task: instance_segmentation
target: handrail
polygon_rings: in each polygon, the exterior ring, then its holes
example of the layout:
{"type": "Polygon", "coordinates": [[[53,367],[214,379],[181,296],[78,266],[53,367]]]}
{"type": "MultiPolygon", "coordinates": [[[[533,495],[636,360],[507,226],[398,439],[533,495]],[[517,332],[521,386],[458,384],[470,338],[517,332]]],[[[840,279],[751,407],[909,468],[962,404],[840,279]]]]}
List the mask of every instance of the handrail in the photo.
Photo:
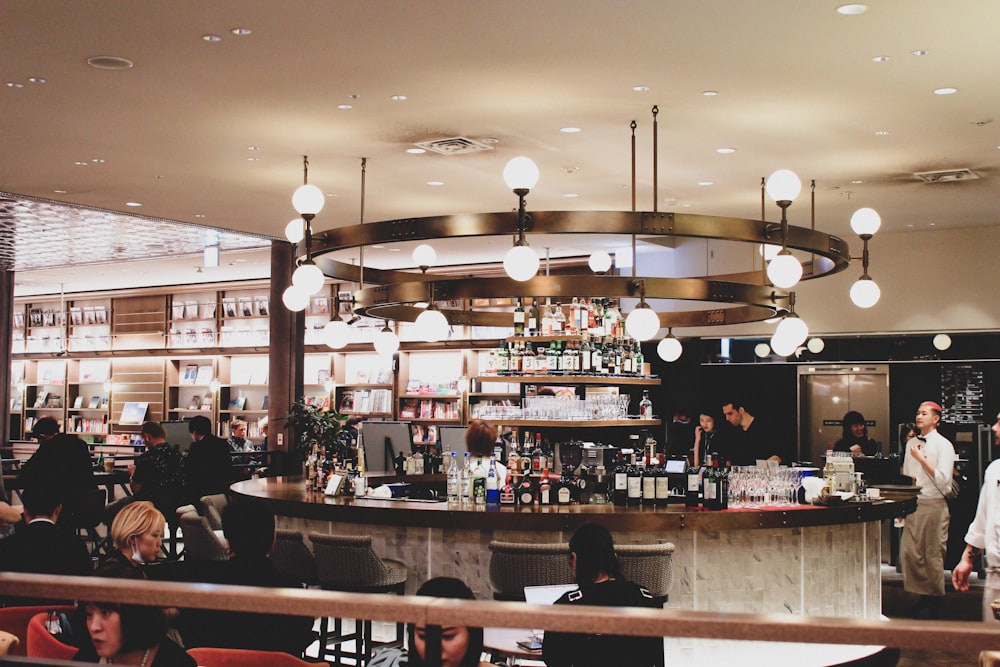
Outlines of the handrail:
{"type": "Polygon", "coordinates": [[[723,613],[684,610],[623,608],[610,615],[606,608],[579,606],[541,606],[517,602],[471,601],[415,596],[332,592],[313,589],[264,589],[256,587],[127,580],[92,577],[79,577],[2,573],[0,577],[0,595],[71,599],[278,614],[362,618],[435,626],[452,625],[510,628],[529,627],[571,632],[596,632],[635,636],[662,636],[782,642],[870,645],[939,651],[967,651],[993,649],[1000,645],[1000,626],[956,621],[881,620],[769,614],[723,613]]]}

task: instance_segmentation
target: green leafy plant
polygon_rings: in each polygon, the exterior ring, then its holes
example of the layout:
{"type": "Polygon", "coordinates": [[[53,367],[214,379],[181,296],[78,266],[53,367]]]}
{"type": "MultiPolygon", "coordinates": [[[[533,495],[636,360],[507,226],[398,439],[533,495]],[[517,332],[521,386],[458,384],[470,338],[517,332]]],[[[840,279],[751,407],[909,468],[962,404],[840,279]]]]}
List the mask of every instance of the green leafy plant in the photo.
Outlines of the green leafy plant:
{"type": "Polygon", "coordinates": [[[342,430],[345,418],[333,409],[324,410],[319,406],[307,403],[304,396],[293,403],[289,411],[284,418],[295,433],[292,442],[292,452],[304,457],[315,441],[321,446],[331,446],[336,443],[342,430]]]}

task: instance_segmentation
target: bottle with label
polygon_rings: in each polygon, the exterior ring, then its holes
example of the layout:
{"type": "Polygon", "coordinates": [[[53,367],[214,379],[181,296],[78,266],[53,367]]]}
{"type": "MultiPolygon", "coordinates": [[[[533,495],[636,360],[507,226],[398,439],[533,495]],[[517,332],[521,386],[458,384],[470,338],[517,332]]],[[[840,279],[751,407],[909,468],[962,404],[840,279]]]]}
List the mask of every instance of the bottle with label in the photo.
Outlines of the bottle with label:
{"type": "Polygon", "coordinates": [[[553,334],[560,335],[566,332],[567,326],[567,320],[561,302],[557,302],[554,312],[553,321],[553,334]]]}
{"type": "Polygon", "coordinates": [[[471,452],[464,452],[464,463],[460,475],[460,481],[459,485],[460,499],[461,503],[470,503],[472,499],[472,479],[471,456],[471,452]]]}
{"type": "Polygon", "coordinates": [[[715,510],[719,509],[717,496],[718,490],[716,475],[717,468],[714,466],[706,468],[703,477],[702,485],[703,491],[703,506],[709,510],[715,510]]]}
{"type": "Polygon", "coordinates": [[[514,320],[514,336],[524,336],[525,334],[526,314],[523,307],[521,298],[518,298],[516,307],[513,314],[514,320]]]}
{"type": "Polygon", "coordinates": [[[536,432],[535,448],[532,452],[532,464],[531,469],[533,473],[538,474],[547,468],[547,460],[542,447],[541,432],[536,432]]]}
{"type": "Polygon", "coordinates": [[[517,489],[517,503],[522,506],[530,506],[534,505],[537,493],[536,485],[529,474],[525,474],[520,484],[517,489]]]}
{"type": "Polygon", "coordinates": [[[657,478],[655,466],[647,466],[644,471],[642,479],[642,495],[641,504],[645,506],[653,506],[656,501],[656,480],[657,478]]]}
{"type": "Polygon", "coordinates": [[[653,419],[653,409],[651,400],[649,397],[649,390],[643,390],[643,395],[639,405],[639,415],[641,419],[653,419]]]}
{"type": "Polygon", "coordinates": [[[552,491],[552,487],[549,478],[549,472],[548,468],[544,468],[542,474],[538,487],[539,493],[539,505],[546,505],[553,504],[552,491]]]}
{"type": "Polygon", "coordinates": [[[532,302],[527,314],[527,320],[526,325],[528,336],[537,336],[539,333],[540,317],[536,298],[532,298],[532,302]]]}
{"type": "Polygon", "coordinates": [[[486,501],[486,471],[482,459],[481,454],[472,468],[472,491],[473,503],[477,505],[484,505],[486,501]]]}
{"type": "Polygon", "coordinates": [[[579,372],[585,375],[590,373],[592,369],[591,364],[591,347],[588,340],[584,340],[581,344],[579,350],[579,372]]]}
{"type": "Polygon", "coordinates": [[[716,490],[718,510],[726,510],[729,506],[729,481],[727,469],[719,468],[716,477],[716,482],[717,492],[716,490]]]}
{"type": "Polygon", "coordinates": [[[534,375],[536,370],[537,363],[533,345],[529,341],[524,347],[522,351],[521,372],[524,375],[534,375]]]}
{"type": "Polygon", "coordinates": [[[502,505],[514,505],[516,502],[516,490],[513,482],[514,476],[508,470],[508,474],[504,484],[500,491],[499,498],[499,503],[502,505]]]}
{"type": "Polygon", "coordinates": [[[542,336],[550,336],[553,332],[553,314],[551,308],[551,304],[547,298],[547,303],[542,307],[541,312],[540,330],[542,336]]]}
{"type": "Polygon", "coordinates": [[[629,465],[627,475],[627,505],[632,506],[640,505],[642,500],[642,470],[640,466],[636,465],[629,465]]]}
{"type": "Polygon", "coordinates": [[[496,354],[496,362],[497,374],[503,376],[509,374],[509,352],[506,346],[501,345],[496,354]]]}
{"type": "Polygon", "coordinates": [[[670,495],[670,482],[668,474],[665,469],[657,467],[655,477],[655,504],[658,506],[665,506],[669,503],[670,495]]]}
{"type": "Polygon", "coordinates": [[[685,506],[688,508],[697,508],[700,503],[700,488],[701,478],[698,466],[690,466],[687,470],[686,480],[687,480],[685,496],[685,506]]]}
{"type": "Polygon", "coordinates": [[[618,457],[617,464],[614,470],[614,475],[612,489],[612,502],[616,505],[623,506],[627,504],[627,492],[628,488],[627,481],[627,476],[628,468],[623,459],[620,451],[618,457]]]}
{"type": "Polygon", "coordinates": [[[460,473],[458,467],[457,452],[449,452],[449,461],[447,471],[447,499],[449,503],[456,503],[460,501],[460,494],[459,490],[460,480],[460,473]]]}
{"type": "Polygon", "coordinates": [[[598,341],[596,339],[592,345],[591,356],[591,374],[601,374],[604,372],[603,363],[603,355],[602,344],[598,341]]]}
{"type": "Polygon", "coordinates": [[[511,435],[510,445],[510,449],[507,460],[508,477],[519,472],[520,460],[520,456],[518,450],[518,442],[516,433],[511,435]]]}
{"type": "Polygon", "coordinates": [[[420,449],[417,449],[414,453],[412,458],[413,460],[413,474],[418,475],[424,474],[424,457],[420,449]]]}
{"type": "Polygon", "coordinates": [[[488,467],[485,485],[485,498],[486,504],[495,505],[500,503],[500,488],[497,470],[495,463],[495,459],[491,456],[488,467]]]}
{"type": "Polygon", "coordinates": [[[555,492],[556,503],[559,505],[570,505],[573,501],[573,494],[572,492],[574,488],[570,480],[564,472],[559,481],[555,485],[555,492]]]}

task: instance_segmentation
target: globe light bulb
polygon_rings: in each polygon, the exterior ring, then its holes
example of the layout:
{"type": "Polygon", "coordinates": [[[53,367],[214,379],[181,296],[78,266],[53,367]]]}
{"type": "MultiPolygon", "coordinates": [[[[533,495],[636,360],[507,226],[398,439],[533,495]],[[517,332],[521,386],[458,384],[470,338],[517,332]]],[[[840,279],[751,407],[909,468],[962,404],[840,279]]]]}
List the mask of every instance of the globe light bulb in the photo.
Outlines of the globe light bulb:
{"type": "Polygon", "coordinates": [[[504,256],[503,263],[505,271],[510,278],[521,282],[529,280],[537,274],[541,260],[531,247],[526,245],[516,245],[509,250],[504,256]]]}
{"type": "Polygon", "coordinates": [[[412,257],[416,265],[421,268],[433,266],[435,264],[437,257],[436,252],[433,247],[427,244],[420,244],[413,250],[412,257]]]}
{"type": "Polygon", "coordinates": [[[292,282],[293,286],[299,287],[305,292],[310,295],[315,294],[321,290],[325,282],[325,276],[318,266],[311,262],[307,262],[300,265],[294,272],[292,276],[292,282]]]}
{"type": "Polygon", "coordinates": [[[850,297],[852,301],[857,307],[864,308],[869,308],[875,305],[880,299],[880,287],[869,277],[862,277],[851,286],[850,293],[850,297]]]}
{"type": "Polygon", "coordinates": [[[797,284],[801,278],[804,269],[798,259],[786,251],[776,256],[767,266],[767,275],[771,282],[777,287],[784,289],[790,288],[797,284]]]}
{"type": "Polygon", "coordinates": [[[783,349],[792,348],[792,351],[806,341],[809,332],[806,323],[801,318],[794,314],[790,314],[783,319],[778,325],[772,339],[772,346],[777,352],[779,347],[783,349]]]}
{"type": "Polygon", "coordinates": [[[875,234],[881,226],[881,219],[878,213],[874,209],[868,208],[860,208],[851,217],[850,224],[853,231],[860,236],[870,236],[875,234]]]}
{"type": "Polygon", "coordinates": [[[301,242],[304,238],[305,234],[305,221],[301,218],[295,218],[286,225],[285,231],[285,235],[288,241],[294,244],[301,242]]]}
{"type": "Polygon", "coordinates": [[[300,215],[316,215],[321,211],[325,203],[325,197],[322,191],[317,186],[309,184],[305,184],[298,187],[293,194],[292,199],[293,206],[300,215]]]}
{"type": "Polygon", "coordinates": [[[310,299],[310,294],[298,286],[292,285],[287,288],[283,293],[282,298],[282,302],[287,309],[292,312],[298,312],[302,311],[308,306],[310,299]]]}
{"type": "Polygon", "coordinates": [[[538,167],[530,158],[523,156],[518,156],[508,161],[503,171],[503,177],[506,184],[511,190],[522,189],[531,189],[536,185],[540,175],[538,167]]]}
{"type": "Polygon", "coordinates": [[[799,178],[793,171],[785,169],[781,169],[772,173],[767,179],[765,189],[768,196],[775,202],[788,201],[794,201],[801,190],[801,182],[799,178]]]}
{"type": "Polygon", "coordinates": [[[450,326],[444,314],[436,308],[429,307],[421,313],[414,322],[417,332],[421,339],[430,342],[436,342],[446,338],[448,334],[450,326]]]}
{"type": "Polygon", "coordinates": [[[935,348],[940,351],[948,350],[951,346],[952,340],[948,334],[941,333],[934,336],[932,343],[935,348]]]}
{"type": "Polygon", "coordinates": [[[661,340],[657,346],[657,353],[660,358],[667,362],[671,362],[675,361],[680,357],[683,350],[681,342],[676,338],[672,336],[668,336],[661,340]]]}
{"type": "Polygon", "coordinates": [[[825,343],[822,338],[814,337],[809,340],[806,346],[808,350],[814,354],[818,354],[822,352],[825,348],[825,343]]]}
{"type": "Polygon", "coordinates": [[[780,245],[770,244],[765,243],[760,245],[758,251],[765,261],[771,261],[779,254],[782,249],[780,245]]]}
{"type": "Polygon", "coordinates": [[[628,334],[633,338],[640,341],[646,341],[655,337],[660,327],[659,315],[643,302],[632,311],[626,318],[625,326],[628,334]]]}
{"type": "Polygon", "coordinates": [[[778,335],[776,331],[770,342],[770,347],[777,356],[787,357],[795,353],[797,346],[778,339],[778,335]]]}
{"type": "Polygon", "coordinates": [[[588,260],[588,267],[594,272],[600,274],[606,273],[612,267],[612,259],[610,254],[602,250],[592,252],[588,260]]]}
{"type": "Polygon", "coordinates": [[[754,348],[755,355],[759,358],[765,358],[771,354],[771,347],[766,343],[761,342],[757,344],[754,348]]]}
{"type": "Polygon", "coordinates": [[[345,321],[338,317],[338,318],[327,323],[324,327],[323,337],[326,345],[332,349],[340,349],[346,346],[350,338],[350,327],[345,321]]]}
{"type": "Polygon", "coordinates": [[[382,356],[392,356],[399,348],[399,339],[391,329],[387,325],[374,335],[373,343],[376,352],[382,356]]]}

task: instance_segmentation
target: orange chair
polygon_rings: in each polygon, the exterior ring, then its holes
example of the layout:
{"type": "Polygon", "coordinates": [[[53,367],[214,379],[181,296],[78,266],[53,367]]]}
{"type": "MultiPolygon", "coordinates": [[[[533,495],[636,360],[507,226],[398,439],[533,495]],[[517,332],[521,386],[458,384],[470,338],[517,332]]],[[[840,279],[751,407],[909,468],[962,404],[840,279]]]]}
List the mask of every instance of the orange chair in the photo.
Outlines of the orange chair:
{"type": "Polygon", "coordinates": [[[324,663],[311,663],[286,653],[267,651],[259,651],[242,649],[214,648],[203,647],[187,649],[188,654],[202,667],[313,667],[317,664],[326,664],[324,663]]]}
{"type": "Polygon", "coordinates": [[[49,633],[45,625],[48,615],[47,611],[34,615],[30,620],[27,627],[26,653],[28,658],[37,658],[57,660],[71,660],[79,650],[75,647],[65,644],[49,633]]]}
{"type": "Polygon", "coordinates": [[[46,614],[51,609],[67,614],[75,608],[68,606],[13,606],[15,607],[0,608],[0,630],[6,631],[18,637],[20,642],[9,654],[15,656],[27,656],[27,631],[30,620],[38,614],[46,614]]]}

